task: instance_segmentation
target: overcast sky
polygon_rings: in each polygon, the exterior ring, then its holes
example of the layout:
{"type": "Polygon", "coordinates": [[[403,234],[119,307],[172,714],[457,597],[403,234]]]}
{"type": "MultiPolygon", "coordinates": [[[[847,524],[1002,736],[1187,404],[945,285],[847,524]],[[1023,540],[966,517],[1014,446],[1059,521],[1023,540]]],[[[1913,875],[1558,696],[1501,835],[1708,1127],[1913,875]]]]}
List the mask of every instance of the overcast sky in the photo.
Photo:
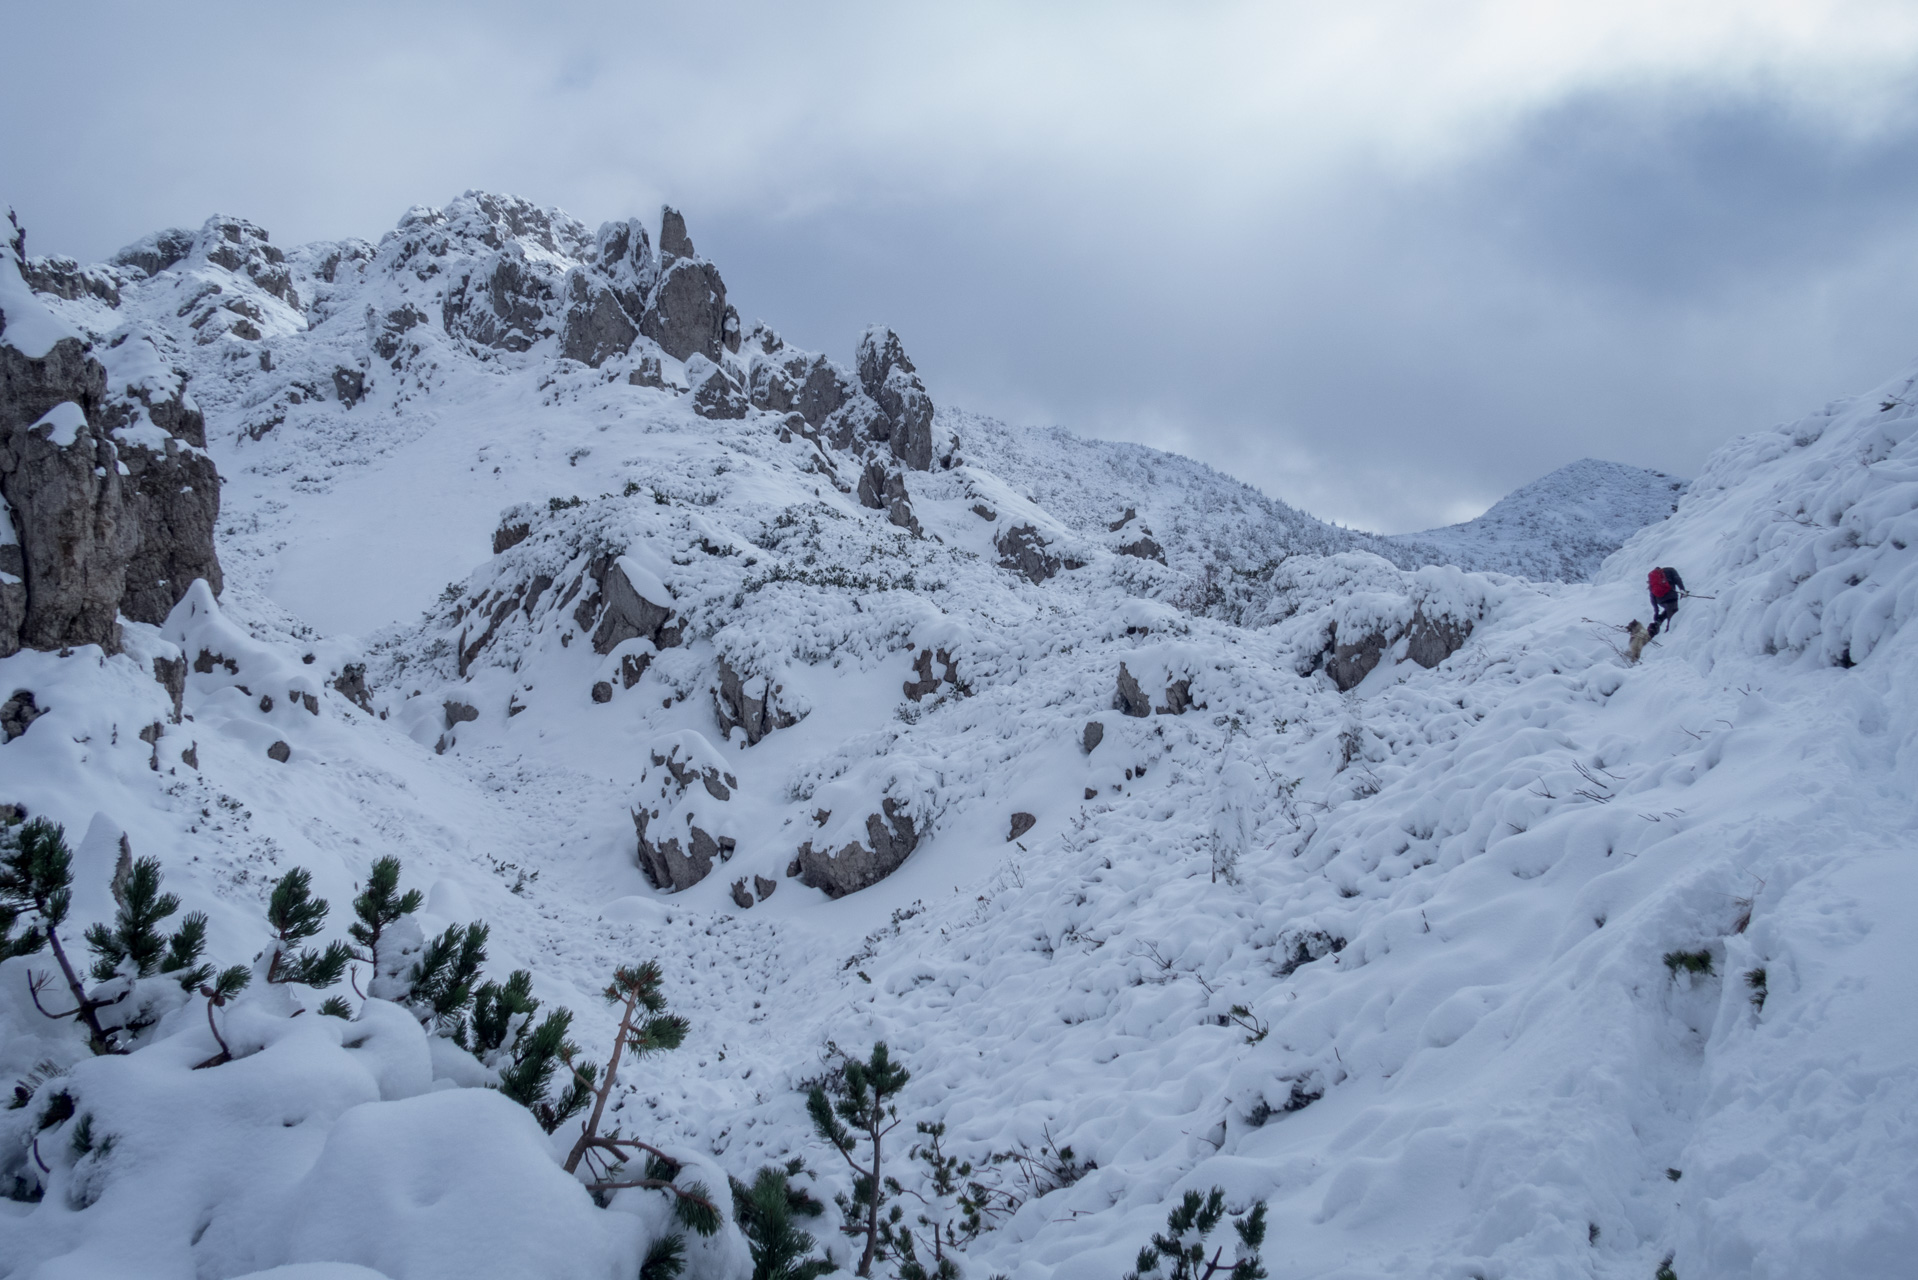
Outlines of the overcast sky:
{"type": "Polygon", "coordinates": [[[1190,454],[1328,519],[1394,533],[1471,517],[1508,489],[1586,455],[1689,474],[1726,437],[1797,415],[1896,373],[1918,349],[1918,4],[1629,0],[1461,4],[680,4],[105,4],[6,5],[7,73],[0,81],[0,193],[28,226],[31,250],[96,260],[148,231],[228,211],[262,223],[279,243],[382,234],[406,209],[480,186],[560,206],[590,224],[675,203],[744,315],[844,360],[864,323],[893,324],[939,400],[1030,423],[1152,444],[1190,454]]]}

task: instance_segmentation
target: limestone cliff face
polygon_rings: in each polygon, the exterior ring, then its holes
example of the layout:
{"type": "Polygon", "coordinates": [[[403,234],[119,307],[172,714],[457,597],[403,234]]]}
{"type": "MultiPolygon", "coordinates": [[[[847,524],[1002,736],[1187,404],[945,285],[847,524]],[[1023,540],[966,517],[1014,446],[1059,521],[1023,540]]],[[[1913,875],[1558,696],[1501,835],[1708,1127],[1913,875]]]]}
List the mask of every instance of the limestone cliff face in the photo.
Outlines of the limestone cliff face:
{"type": "Polygon", "coordinates": [[[212,538],[219,507],[219,478],[204,446],[204,424],[179,379],[172,387],[154,378],[116,390],[91,343],[53,318],[37,301],[30,280],[56,279],[58,274],[9,255],[0,261],[0,511],[0,657],[23,648],[51,649],[95,643],[112,652],[119,648],[119,615],[158,624],[197,577],[218,591],[223,582],[212,538]]]}

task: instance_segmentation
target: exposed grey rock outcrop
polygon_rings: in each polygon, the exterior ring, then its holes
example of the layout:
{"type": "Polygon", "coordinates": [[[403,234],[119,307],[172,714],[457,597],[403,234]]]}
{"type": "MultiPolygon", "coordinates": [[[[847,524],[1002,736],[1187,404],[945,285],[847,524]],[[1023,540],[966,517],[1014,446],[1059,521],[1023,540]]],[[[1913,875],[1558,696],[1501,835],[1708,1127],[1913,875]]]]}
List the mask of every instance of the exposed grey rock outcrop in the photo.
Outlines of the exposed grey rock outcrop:
{"type": "Polygon", "coordinates": [[[366,665],[362,663],[344,664],[340,672],[333,680],[334,690],[365,712],[371,714],[373,710],[370,691],[366,683],[366,665]]]}
{"type": "Polygon", "coordinates": [[[640,322],[640,330],[675,359],[685,360],[697,352],[718,363],[722,346],[736,352],[741,344],[737,312],[727,304],[725,286],[715,265],[696,256],[679,212],[668,207],[662,210],[659,276],[640,322]]]}
{"type": "Polygon", "coordinates": [[[1135,718],[1148,716],[1151,712],[1151,703],[1142,690],[1136,678],[1130,672],[1126,664],[1122,662],[1119,670],[1113,707],[1123,714],[1135,718]]]}
{"type": "Polygon", "coordinates": [[[1158,714],[1181,715],[1196,705],[1191,697],[1189,677],[1168,682],[1165,695],[1165,704],[1155,709],[1158,714]]]}
{"type": "Polygon", "coordinates": [[[160,452],[120,441],[117,452],[128,473],[122,482],[123,498],[138,540],[127,565],[120,612],[134,621],[161,624],[192,582],[204,578],[217,594],[223,587],[223,576],[214,548],[214,532],[219,512],[220,480],[211,457],[200,451],[183,449],[171,439],[160,452]]]}
{"type": "Polygon", "coordinates": [[[275,295],[297,310],[300,302],[283,252],[269,243],[268,232],[247,220],[224,215],[215,215],[207,220],[194,240],[193,251],[203,253],[209,262],[247,276],[265,292],[275,295]]]}
{"type": "Polygon", "coordinates": [[[196,233],[186,228],[173,228],[154,233],[118,251],[111,259],[112,264],[138,270],[150,277],[175,265],[186,258],[192,251],[196,233]]]}
{"type": "Polygon", "coordinates": [[[152,660],[155,679],[168,692],[172,705],[172,723],[181,724],[183,713],[183,703],[187,671],[187,661],[184,656],[178,658],[156,657],[152,660]]]}
{"type": "Polygon", "coordinates": [[[863,453],[874,443],[882,444],[890,439],[892,424],[878,404],[863,392],[855,392],[824,424],[823,431],[832,447],[844,451],[859,448],[863,453]]]}
{"type": "Polygon", "coordinates": [[[26,617],[27,596],[24,575],[25,570],[23,550],[13,533],[12,512],[0,501],[0,657],[8,656],[20,648],[20,636],[26,617]]]}
{"type": "Polygon", "coordinates": [[[648,600],[615,559],[597,572],[603,609],[592,642],[595,653],[608,654],[621,643],[634,638],[647,638],[658,650],[674,647],[680,643],[680,628],[671,625],[674,613],[670,603],[648,600]]]}
{"type": "Polygon", "coordinates": [[[79,338],[61,338],[36,357],[6,341],[4,316],[0,316],[0,498],[13,526],[0,541],[0,571],[21,581],[0,584],[0,656],[24,646],[46,649],[91,643],[118,650],[118,614],[158,624],[197,577],[219,591],[223,581],[212,539],[219,506],[219,478],[204,446],[204,419],[185,396],[183,380],[166,392],[144,384],[126,397],[111,396],[105,369],[79,338]],[[150,429],[121,439],[114,433],[135,424],[150,429]]]}
{"type": "Polygon", "coordinates": [[[1105,731],[1103,723],[1097,720],[1087,721],[1082,734],[1082,750],[1089,755],[1102,743],[1105,731]]]}
{"type": "Polygon", "coordinates": [[[655,888],[678,892],[706,878],[716,861],[728,861],[737,848],[732,837],[709,830],[722,824],[708,814],[714,802],[722,805],[729,801],[738,782],[717,763],[710,746],[696,735],[688,735],[663,753],[655,749],[650,755],[651,767],[642,779],[642,787],[656,780],[659,784],[658,805],[643,804],[633,811],[639,865],[655,888]]]}
{"type": "Polygon", "coordinates": [[[366,384],[364,372],[359,368],[335,367],[331,379],[339,402],[348,409],[353,407],[365,396],[366,384]]]}
{"type": "Polygon", "coordinates": [[[687,362],[687,376],[693,387],[692,406],[695,415],[714,420],[736,420],[745,418],[749,406],[745,393],[723,367],[712,364],[701,355],[696,354],[687,362]]]}
{"type": "Polygon", "coordinates": [[[748,745],[755,745],[775,729],[789,727],[798,722],[797,718],[777,705],[781,688],[763,676],[742,677],[723,656],[718,665],[719,682],[714,692],[716,717],[723,737],[728,737],[735,727],[743,728],[748,745]]]}
{"type": "Polygon", "coordinates": [[[34,721],[47,710],[38,706],[33,693],[25,689],[16,689],[8,699],[0,703],[0,743],[6,743],[23,736],[34,721]]]}
{"type": "Polygon", "coordinates": [[[696,760],[691,752],[676,745],[665,754],[655,751],[651,753],[651,763],[657,768],[664,768],[680,793],[688,790],[696,781],[711,798],[724,802],[730,800],[732,792],[739,785],[733,775],[711,760],[696,760]]]}
{"type": "MultiPolygon", "coordinates": [[[[389,310],[382,315],[370,310],[367,319],[372,348],[380,358],[389,362],[395,370],[402,367],[406,356],[419,353],[419,343],[407,337],[410,332],[427,322],[427,316],[409,303],[389,310]]],[[[525,348],[512,345],[511,340],[494,343],[517,351],[525,348]]]]}
{"type": "Polygon", "coordinates": [[[696,256],[696,251],[689,237],[682,213],[670,206],[663,206],[661,212],[660,253],[663,266],[669,266],[681,259],[689,259],[696,256]]]}
{"type": "Polygon", "coordinates": [[[12,511],[26,602],[17,632],[0,638],[0,655],[25,647],[53,650],[67,645],[100,644],[110,652],[119,649],[117,613],[126,582],[126,566],[138,546],[138,531],[127,510],[117,450],[99,423],[105,396],[105,371],[76,338],[56,341],[41,359],[30,358],[8,343],[0,329],[0,495],[12,511]]]}
{"type": "Polygon", "coordinates": [[[816,849],[809,840],[798,849],[799,874],[804,884],[824,890],[833,900],[875,884],[896,870],[916,848],[919,838],[913,819],[890,797],[882,802],[883,813],[869,815],[866,820],[866,842],[850,841],[838,849],[816,849]]]}
{"type": "Polygon", "coordinates": [[[595,274],[579,267],[567,271],[562,287],[564,310],[561,322],[560,355],[597,368],[609,358],[626,352],[639,334],[639,329],[626,312],[612,286],[595,274]]]}
{"type": "Polygon", "coordinates": [[[1017,840],[1036,825],[1037,819],[1035,815],[1025,812],[1014,812],[1011,817],[1007,842],[1011,842],[1017,840]]]}
{"type": "Polygon", "coordinates": [[[890,470],[882,463],[875,461],[867,463],[858,485],[857,494],[861,504],[871,509],[887,511],[890,524],[909,530],[916,536],[924,536],[920,524],[912,510],[903,475],[896,470],[890,470]]]}
{"type": "MultiPolygon", "coordinates": [[[[504,244],[491,258],[463,276],[447,290],[441,312],[446,332],[489,348],[522,352],[556,330],[548,315],[556,299],[556,285],[528,262],[524,248],[515,240],[504,244]]],[[[382,352],[383,358],[394,358],[382,352]]]]}
{"type": "Polygon", "coordinates": [[[937,692],[942,683],[948,683],[964,692],[965,688],[959,679],[956,660],[948,650],[941,646],[935,655],[943,671],[935,673],[933,669],[935,654],[933,649],[921,649],[915,660],[914,669],[917,679],[904,682],[903,691],[906,696],[916,702],[928,695],[937,692]]]}
{"type": "Polygon", "coordinates": [[[720,850],[716,841],[701,828],[690,828],[684,841],[676,834],[662,836],[649,830],[654,820],[648,810],[640,809],[634,813],[639,865],[650,883],[656,888],[677,893],[701,881],[709,874],[720,850]]]}
{"type": "Polygon", "coordinates": [[[820,428],[853,397],[855,390],[846,375],[824,356],[785,348],[778,335],[762,330],[762,337],[748,363],[747,390],[752,407],[779,413],[798,412],[811,427],[820,428]]]}
{"type": "MultiPolygon", "coordinates": [[[[1154,560],[1163,565],[1166,561],[1163,549],[1151,535],[1151,530],[1142,524],[1128,535],[1129,540],[1114,540],[1109,544],[1116,553],[1138,558],[1154,560]]],[[[1108,531],[1116,534],[1138,518],[1136,508],[1128,506],[1120,517],[1107,525],[1108,531]]]]}
{"type": "Polygon", "coordinates": [[[1000,554],[999,567],[1019,573],[1036,585],[1056,575],[1063,566],[1063,559],[1051,552],[1043,535],[1032,524],[1023,524],[1005,530],[994,541],[1000,554]]]}
{"type": "Polygon", "coordinates": [[[92,296],[114,307],[120,306],[119,275],[110,268],[84,267],[73,259],[61,256],[27,258],[21,265],[23,277],[34,292],[49,294],[68,300],[92,296]]]}
{"type": "Polygon", "coordinates": [[[614,291],[620,305],[628,317],[643,315],[647,300],[658,280],[659,268],[653,256],[649,236],[643,224],[636,218],[602,224],[595,238],[595,266],[614,291]]]}
{"type": "Polygon", "coordinates": [[[494,555],[498,555],[518,544],[530,535],[531,529],[530,523],[523,521],[510,521],[501,525],[494,533],[492,544],[494,555]]]}
{"type": "Polygon", "coordinates": [[[1373,631],[1341,639],[1334,626],[1331,646],[1324,662],[1324,669],[1342,693],[1356,687],[1379,663],[1385,654],[1403,638],[1406,642],[1405,657],[1428,669],[1436,666],[1461,648],[1472,633],[1473,623],[1468,619],[1446,617],[1430,618],[1421,607],[1414,610],[1410,621],[1403,630],[1373,631]]]}
{"type": "Polygon", "coordinates": [[[1446,617],[1430,618],[1421,610],[1416,611],[1407,632],[1407,658],[1428,669],[1435,667],[1463,647],[1474,629],[1471,620],[1446,617]]]}
{"type": "Polygon", "coordinates": [[[863,390],[880,408],[890,428],[887,437],[893,455],[911,470],[930,470],[933,456],[932,429],[934,406],[895,331],[877,325],[861,335],[857,359],[858,376],[863,390]]]}

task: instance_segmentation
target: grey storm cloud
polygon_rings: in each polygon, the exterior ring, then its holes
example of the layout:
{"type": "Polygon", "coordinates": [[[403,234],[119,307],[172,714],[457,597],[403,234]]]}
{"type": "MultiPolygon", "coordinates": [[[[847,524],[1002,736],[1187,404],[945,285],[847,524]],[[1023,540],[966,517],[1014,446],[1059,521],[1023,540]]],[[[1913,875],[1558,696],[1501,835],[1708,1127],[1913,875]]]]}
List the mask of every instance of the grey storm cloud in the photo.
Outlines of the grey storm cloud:
{"type": "Polygon", "coordinates": [[[1658,4],[1350,6],[1335,15],[1256,5],[719,6],[704,8],[420,4],[289,9],[206,4],[53,6],[9,17],[15,57],[0,91],[0,196],[19,208],[35,249],[96,259],[149,230],[231,211],[263,223],[281,241],[379,235],[412,203],[442,203],[467,186],[511,190],[594,222],[675,203],[745,313],[843,358],[858,327],[880,319],[899,328],[938,398],[1003,417],[1178,449],[1328,518],[1394,532],[1470,516],[1513,486],[1584,455],[1689,473],[1716,444],[1886,376],[1917,351],[1918,22],[1896,4],[1719,5],[1702,1],[1681,16],[1658,4]]]}

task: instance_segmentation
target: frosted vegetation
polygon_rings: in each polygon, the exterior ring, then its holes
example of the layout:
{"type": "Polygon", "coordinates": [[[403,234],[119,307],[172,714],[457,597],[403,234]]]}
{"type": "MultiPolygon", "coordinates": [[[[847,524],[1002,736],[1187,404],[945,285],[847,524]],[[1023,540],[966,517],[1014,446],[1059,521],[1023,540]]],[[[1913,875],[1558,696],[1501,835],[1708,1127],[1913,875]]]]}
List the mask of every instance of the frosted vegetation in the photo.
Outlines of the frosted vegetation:
{"type": "Polygon", "coordinates": [[[490,1276],[987,1276],[1570,1277],[1901,1275],[1918,1245],[1912,835],[1918,756],[1918,419],[1912,377],[1723,446],[1696,480],[1567,468],[1466,526],[1394,541],[1332,528],[1185,459],[938,410],[918,436],[909,363],[868,383],[714,307],[700,349],[678,357],[636,316],[673,269],[633,240],[499,197],[409,215],[383,242],[305,245],[271,262],[249,234],[167,233],[93,271],[114,293],[34,294],[32,329],[141,344],[187,375],[223,478],[222,595],[196,584],[161,625],[124,623],[124,652],[24,650],[0,661],[0,691],[31,690],[38,716],[0,751],[1,799],[24,809],[0,850],[15,955],[1,962],[0,1274],[363,1280],[490,1276]],[[1635,664],[1623,649],[1651,565],[1678,565],[1696,595],[1635,664]],[[795,389],[816,371],[855,395],[809,418],[795,389]],[[153,677],[155,657],[189,664],[180,704],[153,677]]]}

